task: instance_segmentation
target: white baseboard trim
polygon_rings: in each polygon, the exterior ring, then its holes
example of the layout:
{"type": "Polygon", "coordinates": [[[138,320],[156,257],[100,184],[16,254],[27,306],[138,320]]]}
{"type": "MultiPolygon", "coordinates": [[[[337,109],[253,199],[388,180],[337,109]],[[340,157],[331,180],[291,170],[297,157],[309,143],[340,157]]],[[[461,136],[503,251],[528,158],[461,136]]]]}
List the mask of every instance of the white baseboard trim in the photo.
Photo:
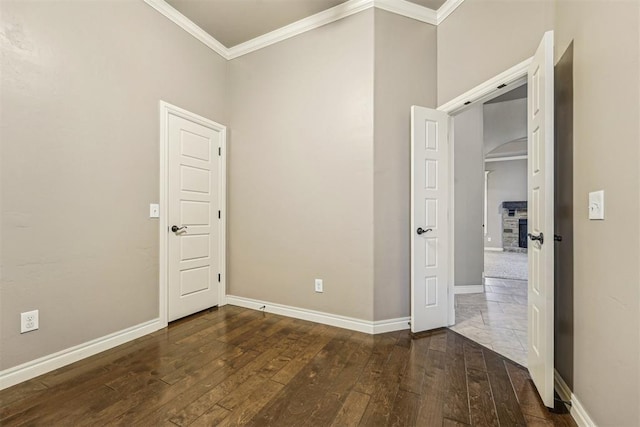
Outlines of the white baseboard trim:
{"type": "Polygon", "coordinates": [[[485,290],[483,285],[458,285],[454,286],[454,294],[464,294],[479,293],[483,293],[485,290]]]}
{"type": "Polygon", "coordinates": [[[504,250],[504,248],[492,247],[484,247],[484,250],[487,251],[503,252],[504,250]]]}
{"type": "Polygon", "coordinates": [[[158,318],[137,325],[87,342],[25,363],[2,371],[0,373],[0,390],[7,388],[88,357],[156,331],[164,327],[158,318]]]}
{"type": "Polygon", "coordinates": [[[226,295],[226,302],[227,304],[255,310],[260,310],[271,313],[347,329],[370,334],[377,334],[396,331],[400,330],[409,329],[409,324],[410,318],[407,317],[377,321],[368,321],[339,315],[290,306],[231,295],[226,295]]]}
{"type": "Polygon", "coordinates": [[[571,415],[579,427],[595,427],[596,425],[590,417],[576,396],[572,392],[557,370],[554,370],[555,389],[562,400],[571,402],[571,406],[569,408],[571,415]]]}

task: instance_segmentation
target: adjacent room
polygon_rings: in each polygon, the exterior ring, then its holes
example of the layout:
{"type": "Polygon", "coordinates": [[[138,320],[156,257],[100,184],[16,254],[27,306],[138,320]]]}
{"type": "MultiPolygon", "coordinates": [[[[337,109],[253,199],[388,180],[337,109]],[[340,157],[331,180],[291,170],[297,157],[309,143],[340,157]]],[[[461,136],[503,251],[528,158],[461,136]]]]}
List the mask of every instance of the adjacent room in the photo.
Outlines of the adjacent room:
{"type": "Polygon", "coordinates": [[[527,279],[528,271],[527,248],[528,243],[527,212],[527,85],[517,81],[510,87],[497,92],[491,99],[472,107],[455,117],[456,218],[456,294],[455,298],[456,322],[452,329],[515,361],[523,366],[527,366],[527,279]]]}

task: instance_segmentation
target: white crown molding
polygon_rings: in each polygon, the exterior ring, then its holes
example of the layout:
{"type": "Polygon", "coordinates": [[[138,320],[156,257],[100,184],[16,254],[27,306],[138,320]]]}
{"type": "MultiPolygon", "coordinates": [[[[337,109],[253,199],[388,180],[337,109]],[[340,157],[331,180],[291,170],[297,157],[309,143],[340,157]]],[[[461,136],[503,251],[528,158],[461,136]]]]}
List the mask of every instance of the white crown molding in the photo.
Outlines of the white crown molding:
{"type": "Polygon", "coordinates": [[[498,96],[509,91],[513,88],[512,84],[522,79],[526,79],[528,68],[534,58],[531,57],[490,79],[470,90],[438,107],[437,109],[450,114],[460,112],[467,108],[471,107],[474,103],[485,100],[489,97],[498,96]],[[496,89],[502,85],[507,85],[498,89],[496,89]]]}
{"type": "Polygon", "coordinates": [[[336,6],[235,46],[228,48],[170,5],[164,0],[142,0],[227,60],[233,59],[276,43],[368,9],[374,7],[430,24],[437,25],[446,19],[464,0],[448,0],[436,11],[405,0],[349,0],[336,6]]]}
{"type": "Polygon", "coordinates": [[[232,47],[228,49],[229,55],[229,59],[233,59],[303,33],[333,22],[370,8],[374,6],[374,0],[349,0],[349,1],[295,22],[245,42],[232,47]]]}
{"type": "Polygon", "coordinates": [[[464,0],[448,0],[437,10],[437,14],[436,25],[441,24],[454,10],[462,4],[464,0]]]}
{"type": "Polygon", "coordinates": [[[375,7],[393,13],[420,21],[428,24],[437,25],[437,19],[438,13],[433,10],[405,0],[374,0],[373,2],[375,7]]]}
{"type": "Polygon", "coordinates": [[[226,59],[229,59],[229,53],[227,48],[221,43],[189,19],[163,0],[142,0],[200,41],[208,47],[226,59]]]}
{"type": "Polygon", "coordinates": [[[2,371],[0,373],[0,390],[4,389],[17,384],[91,356],[156,331],[164,327],[161,323],[160,319],[155,319],[87,342],[37,359],[2,371]]]}
{"type": "Polygon", "coordinates": [[[596,423],[592,420],[579,400],[570,389],[557,370],[554,370],[554,375],[555,389],[562,400],[566,402],[571,402],[571,404],[568,408],[571,415],[579,427],[596,427],[596,423]]]}
{"type": "Polygon", "coordinates": [[[227,294],[226,299],[227,304],[255,310],[258,310],[280,315],[314,322],[347,329],[370,334],[377,334],[402,330],[409,329],[409,324],[410,318],[406,317],[393,319],[388,319],[374,322],[328,313],[311,310],[247,298],[227,294]]]}

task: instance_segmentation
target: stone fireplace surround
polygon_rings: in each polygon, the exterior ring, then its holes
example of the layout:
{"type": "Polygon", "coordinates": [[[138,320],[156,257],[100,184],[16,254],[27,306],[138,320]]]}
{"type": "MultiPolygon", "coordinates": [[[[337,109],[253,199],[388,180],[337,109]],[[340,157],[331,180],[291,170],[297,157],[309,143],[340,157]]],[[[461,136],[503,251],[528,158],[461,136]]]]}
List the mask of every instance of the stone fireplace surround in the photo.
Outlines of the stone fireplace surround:
{"type": "Polygon", "coordinates": [[[503,250],[509,252],[516,252],[527,253],[527,247],[521,247],[519,242],[520,230],[520,219],[527,219],[527,201],[506,201],[502,203],[502,230],[503,250]]]}

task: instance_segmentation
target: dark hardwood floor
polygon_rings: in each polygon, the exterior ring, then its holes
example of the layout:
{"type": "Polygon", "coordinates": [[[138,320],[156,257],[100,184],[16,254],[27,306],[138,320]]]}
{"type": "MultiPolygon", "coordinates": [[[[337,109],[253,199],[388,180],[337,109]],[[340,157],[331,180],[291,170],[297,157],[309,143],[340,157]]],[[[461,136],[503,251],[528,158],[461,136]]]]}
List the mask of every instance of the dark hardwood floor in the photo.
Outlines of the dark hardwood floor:
{"type": "Polygon", "coordinates": [[[413,340],[407,330],[372,336],[351,331],[226,305],[218,310],[203,312],[177,322],[162,330],[0,392],[0,426],[32,425],[53,426],[108,425],[141,426],[225,426],[229,425],[274,426],[457,426],[575,425],[570,416],[549,413],[540,401],[525,369],[449,330],[444,330],[413,340]]]}

